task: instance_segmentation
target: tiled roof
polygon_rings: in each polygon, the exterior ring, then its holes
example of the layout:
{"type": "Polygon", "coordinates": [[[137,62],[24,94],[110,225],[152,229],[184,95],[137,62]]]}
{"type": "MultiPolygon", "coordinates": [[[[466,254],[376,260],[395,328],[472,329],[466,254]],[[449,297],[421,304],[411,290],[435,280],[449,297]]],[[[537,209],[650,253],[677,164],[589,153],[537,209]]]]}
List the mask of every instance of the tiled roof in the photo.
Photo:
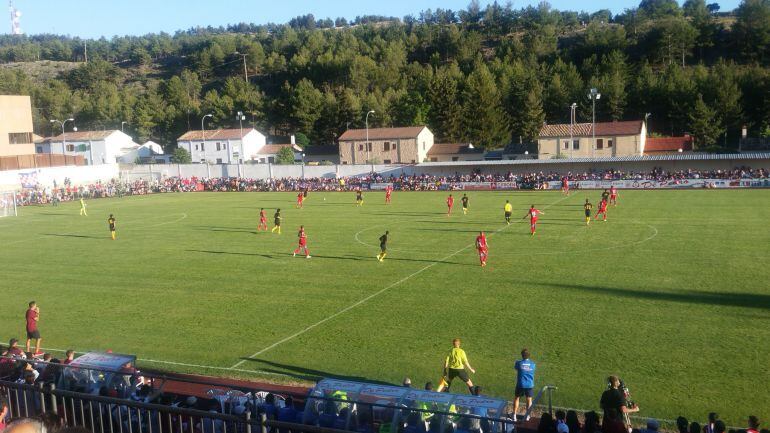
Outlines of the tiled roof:
{"type": "MultiPolygon", "coordinates": [[[[116,132],[120,132],[117,130],[108,130],[104,131],[76,131],[66,132],[64,139],[68,141],[97,141],[102,140],[116,132]]],[[[53,142],[59,142],[63,141],[62,134],[53,137],[49,137],[44,139],[53,142]]]]}
{"type": "Polygon", "coordinates": [[[582,163],[621,162],[666,161],[700,161],[717,160],[740,161],[763,160],[770,160],[770,152],[735,153],[727,154],[721,154],[691,152],[691,153],[662,154],[641,156],[637,155],[618,157],[571,158],[559,159],[525,159],[494,161],[460,162],[428,162],[417,164],[419,166],[469,166],[492,165],[514,165],[537,164],[553,165],[582,163]]]}
{"type": "Polygon", "coordinates": [[[469,148],[469,143],[437,143],[430,148],[427,153],[428,156],[443,155],[470,154],[482,154],[485,152],[481,149],[475,148],[469,148]]]}
{"type": "Polygon", "coordinates": [[[256,154],[267,155],[273,155],[278,154],[281,148],[285,147],[289,147],[296,151],[302,151],[302,148],[296,145],[288,144],[267,144],[258,150],[256,154]]]}
{"type": "Polygon", "coordinates": [[[335,145],[313,145],[311,146],[307,146],[304,150],[305,154],[309,156],[322,155],[339,155],[339,146],[335,145]]]}
{"type": "Polygon", "coordinates": [[[653,152],[677,152],[680,148],[684,151],[688,151],[692,150],[692,144],[693,140],[691,136],[683,136],[681,137],[648,137],[645,144],[644,153],[653,152]]]}
{"type": "MultiPolygon", "coordinates": [[[[427,126],[414,126],[412,127],[380,128],[369,128],[368,133],[369,140],[403,139],[416,138],[427,126]]],[[[339,141],[349,141],[366,140],[367,136],[367,129],[349,129],[342,134],[339,138],[339,141]]]]}
{"type": "MultiPolygon", "coordinates": [[[[600,122],[596,123],[596,135],[601,136],[636,135],[641,134],[643,123],[640,119],[635,121],[600,122]]],[[[546,124],[540,129],[539,137],[570,137],[570,124],[554,124],[550,125],[546,124]]],[[[572,126],[572,135],[576,137],[588,137],[592,136],[592,123],[577,123],[572,126]]]]}
{"type": "MultiPolygon", "coordinates": [[[[204,131],[200,130],[196,130],[188,131],[177,139],[179,141],[202,140],[206,137],[204,141],[215,140],[241,139],[241,131],[240,127],[235,129],[219,129],[205,130],[205,136],[204,135],[204,131]]],[[[255,130],[252,128],[244,128],[242,132],[244,136],[255,130]]]]}

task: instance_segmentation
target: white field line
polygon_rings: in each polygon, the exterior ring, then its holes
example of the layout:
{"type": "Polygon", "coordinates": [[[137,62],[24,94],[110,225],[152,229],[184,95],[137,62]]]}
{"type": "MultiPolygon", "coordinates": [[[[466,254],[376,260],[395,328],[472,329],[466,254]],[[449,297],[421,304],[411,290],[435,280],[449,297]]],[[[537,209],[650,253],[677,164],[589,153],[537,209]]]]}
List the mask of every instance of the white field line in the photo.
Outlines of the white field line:
{"type": "MultiPolygon", "coordinates": [[[[462,248],[440,259],[429,264],[407,276],[362,299],[311,325],[270,345],[235,363],[230,369],[235,369],[239,367],[248,360],[256,357],[278,346],[306,333],[311,330],[353,309],[363,304],[389,290],[430,269],[436,265],[446,261],[475,245],[474,243],[470,243],[462,248]]],[[[571,197],[565,196],[543,208],[546,209],[571,197]]],[[[506,224],[491,234],[490,237],[506,229],[511,225],[506,224]]]]}
{"type": "MultiPolygon", "coordinates": [[[[151,363],[172,365],[206,369],[232,371],[241,372],[254,374],[257,373],[274,376],[294,377],[293,376],[286,374],[257,370],[235,369],[226,367],[195,364],[171,361],[137,358],[137,361],[145,363],[151,363]]],[[[47,347],[41,347],[40,349],[45,352],[51,352],[66,353],[67,350],[47,347]]],[[[83,354],[88,353],[88,351],[76,350],[75,354],[83,354]]]]}

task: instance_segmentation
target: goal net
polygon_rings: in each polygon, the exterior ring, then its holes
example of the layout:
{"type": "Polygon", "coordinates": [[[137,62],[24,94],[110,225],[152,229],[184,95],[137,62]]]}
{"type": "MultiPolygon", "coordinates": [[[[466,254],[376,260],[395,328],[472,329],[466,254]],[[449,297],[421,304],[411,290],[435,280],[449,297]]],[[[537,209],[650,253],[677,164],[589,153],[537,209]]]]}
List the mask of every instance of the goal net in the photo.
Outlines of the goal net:
{"type": "Polygon", "coordinates": [[[15,198],[15,193],[12,191],[0,191],[0,217],[15,216],[17,215],[17,210],[15,198]]]}

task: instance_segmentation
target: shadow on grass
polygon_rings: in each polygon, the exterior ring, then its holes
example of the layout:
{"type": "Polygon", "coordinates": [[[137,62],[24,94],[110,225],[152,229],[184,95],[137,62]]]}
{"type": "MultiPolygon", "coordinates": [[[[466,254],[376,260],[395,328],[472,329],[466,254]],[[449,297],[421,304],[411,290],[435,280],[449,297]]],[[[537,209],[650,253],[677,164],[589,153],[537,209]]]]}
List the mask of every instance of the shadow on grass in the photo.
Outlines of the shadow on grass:
{"type": "Polygon", "coordinates": [[[241,359],[257,367],[261,371],[281,374],[290,376],[300,380],[315,381],[325,378],[360,382],[364,382],[381,385],[394,385],[391,383],[374,380],[359,376],[342,375],[327,371],[318,370],[260,359],[256,359],[245,357],[241,359]]]}
{"type": "Polygon", "coordinates": [[[44,236],[66,237],[74,238],[93,239],[105,239],[108,237],[106,236],[93,236],[89,235],[67,234],[63,234],[45,233],[44,236]]]}
{"type": "Polygon", "coordinates": [[[419,231],[425,231],[444,232],[467,233],[477,233],[481,230],[467,230],[447,228],[413,228],[410,230],[419,231]]]}
{"type": "Polygon", "coordinates": [[[276,258],[276,256],[268,254],[253,253],[239,252],[221,251],[207,250],[200,250],[188,249],[187,252],[192,252],[208,254],[221,255],[230,255],[245,256],[262,257],[270,259],[276,258]]]}
{"type": "MultiPolygon", "coordinates": [[[[393,252],[385,258],[385,262],[395,261],[402,262],[429,263],[449,264],[461,266],[472,266],[472,265],[465,263],[446,261],[424,259],[420,259],[395,257],[392,256],[393,252]]],[[[370,256],[357,256],[351,255],[341,256],[312,254],[312,250],[311,252],[312,258],[330,259],[337,260],[367,261],[376,261],[375,255],[370,256]]]]}
{"type": "Polygon", "coordinates": [[[253,230],[244,229],[244,228],[225,227],[203,226],[198,226],[194,229],[198,230],[202,230],[216,232],[227,232],[242,233],[257,234],[257,232],[253,230]]]}
{"type": "MultiPolygon", "coordinates": [[[[416,223],[437,224],[451,224],[474,225],[490,225],[489,221],[483,222],[485,221],[474,221],[462,220],[458,221],[452,220],[440,220],[433,221],[420,220],[412,222],[416,223]]],[[[495,224],[496,222],[491,223],[495,224]]]]}
{"type": "Polygon", "coordinates": [[[651,290],[644,290],[573,284],[528,282],[523,282],[531,285],[554,287],[565,289],[638,299],[664,301],[697,304],[725,306],[770,310],[770,295],[722,292],[711,292],[695,290],[684,290],[680,292],[666,292],[651,290]]]}
{"type": "Polygon", "coordinates": [[[415,216],[413,217],[431,216],[446,215],[446,212],[378,212],[374,213],[370,212],[366,212],[367,214],[376,215],[380,215],[403,216],[415,216]]]}

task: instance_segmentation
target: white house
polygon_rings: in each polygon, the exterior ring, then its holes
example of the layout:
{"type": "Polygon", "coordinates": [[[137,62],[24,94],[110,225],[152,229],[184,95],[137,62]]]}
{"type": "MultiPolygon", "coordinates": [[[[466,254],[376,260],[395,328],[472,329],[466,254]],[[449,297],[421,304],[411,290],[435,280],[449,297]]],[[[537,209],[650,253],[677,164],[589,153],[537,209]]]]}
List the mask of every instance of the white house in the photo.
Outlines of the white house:
{"type": "Polygon", "coordinates": [[[152,141],[148,141],[120,158],[122,163],[133,163],[137,161],[137,159],[142,163],[157,163],[166,164],[170,163],[171,156],[164,154],[162,146],[152,141]]]}
{"type": "Polygon", "coordinates": [[[125,155],[135,151],[139,146],[130,136],[118,130],[108,130],[106,131],[75,131],[48,138],[35,144],[37,153],[47,153],[83,156],[87,165],[111,164],[119,162],[134,162],[122,160],[125,155]]]}
{"type": "Polygon", "coordinates": [[[229,129],[199,130],[189,131],[177,139],[177,145],[191,153],[193,163],[202,163],[233,164],[259,160],[258,151],[267,144],[265,135],[253,128],[245,129],[229,129]]]}

